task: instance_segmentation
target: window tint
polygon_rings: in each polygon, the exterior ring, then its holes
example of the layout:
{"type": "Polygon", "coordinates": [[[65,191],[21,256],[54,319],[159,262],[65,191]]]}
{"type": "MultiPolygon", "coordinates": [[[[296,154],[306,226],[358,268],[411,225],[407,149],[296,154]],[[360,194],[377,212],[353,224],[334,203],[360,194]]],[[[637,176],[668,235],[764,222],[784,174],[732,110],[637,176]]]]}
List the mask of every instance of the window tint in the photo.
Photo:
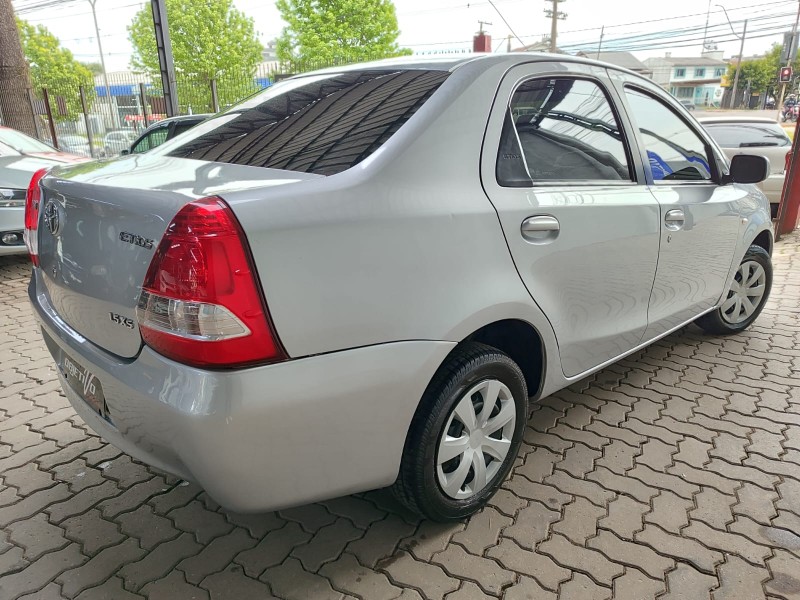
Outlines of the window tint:
{"type": "Polygon", "coordinates": [[[684,123],[667,105],[652,97],[630,89],[626,89],[626,97],[642,137],[652,172],[654,181],[702,181],[711,179],[711,175],[705,142],[684,123]]]}
{"type": "Polygon", "coordinates": [[[622,136],[608,99],[596,83],[584,80],[562,78],[533,80],[522,84],[515,92],[506,115],[497,159],[496,174],[500,186],[523,187],[542,181],[595,181],[599,180],[630,181],[631,177],[622,136]]]}
{"type": "Polygon", "coordinates": [[[179,135],[190,129],[201,121],[196,121],[190,120],[188,121],[182,121],[178,122],[174,125],[173,136],[179,135]]]}
{"type": "Polygon", "coordinates": [[[343,171],[359,163],[380,147],[413,115],[447,78],[448,73],[440,71],[410,70],[391,71],[374,70],[370,71],[355,71],[290,80],[281,83],[225,113],[219,119],[219,125],[210,129],[204,124],[203,132],[169,148],[169,155],[174,156],[328,175],[343,171]]]}
{"type": "Polygon", "coordinates": [[[722,123],[716,124],[712,123],[704,124],[705,128],[720,146],[724,148],[771,147],[783,147],[791,145],[791,141],[781,127],[775,123],[743,123],[722,123]]]}
{"type": "Polygon", "coordinates": [[[143,153],[162,144],[167,140],[168,128],[167,126],[155,129],[142,138],[135,146],[132,150],[132,153],[143,153]]]}

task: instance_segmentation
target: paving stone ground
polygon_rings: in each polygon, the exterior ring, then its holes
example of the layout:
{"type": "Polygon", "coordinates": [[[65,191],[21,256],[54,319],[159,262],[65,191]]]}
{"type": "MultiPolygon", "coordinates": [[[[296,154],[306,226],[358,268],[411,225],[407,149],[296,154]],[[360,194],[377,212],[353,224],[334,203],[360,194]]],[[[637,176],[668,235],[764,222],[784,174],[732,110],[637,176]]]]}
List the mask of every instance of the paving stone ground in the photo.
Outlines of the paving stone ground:
{"type": "Polygon", "coordinates": [[[775,245],[775,281],[770,302],[755,326],[743,334],[725,338],[711,337],[692,326],[539,403],[528,424],[523,451],[512,476],[485,510],[465,523],[446,525],[420,521],[399,508],[387,492],[379,491],[262,515],[242,516],[221,510],[202,490],[130,459],[94,435],[74,413],[62,394],[25,297],[29,265],[24,259],[0,258],[0,599],[157,600],[361,599],[368,600],[569,599],[800,599],[800,236],[794,235],[775,245]]]}

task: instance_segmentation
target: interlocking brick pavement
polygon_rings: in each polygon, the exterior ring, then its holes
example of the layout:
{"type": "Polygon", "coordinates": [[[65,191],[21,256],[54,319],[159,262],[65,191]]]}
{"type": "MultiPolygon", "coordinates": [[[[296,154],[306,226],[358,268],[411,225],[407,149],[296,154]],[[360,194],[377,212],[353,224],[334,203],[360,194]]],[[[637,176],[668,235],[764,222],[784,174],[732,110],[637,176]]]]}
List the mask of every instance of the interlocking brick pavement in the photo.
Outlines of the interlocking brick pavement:
{"type": "Polygon", "coordinates": [[[261,515],[236,515],[221,509],[199,488],[137,462],[104,443],[81,422],[62,395],[26,299],[29,264],[22,258],[0,258],[0,599],[4,600],[265,599],[462,600],[482,598],[565,600],[570,598],[755,600],[800,597],[800,237],[793,234],[774,247],[775,283],[769,304],[751,331],[729,338],[712,337],[691,326],[537,404],[529,422],[521,455],[512,475],[485,510],[467,522],[447,525],[423,522],[401,509],[384,490],[261,515]]]}

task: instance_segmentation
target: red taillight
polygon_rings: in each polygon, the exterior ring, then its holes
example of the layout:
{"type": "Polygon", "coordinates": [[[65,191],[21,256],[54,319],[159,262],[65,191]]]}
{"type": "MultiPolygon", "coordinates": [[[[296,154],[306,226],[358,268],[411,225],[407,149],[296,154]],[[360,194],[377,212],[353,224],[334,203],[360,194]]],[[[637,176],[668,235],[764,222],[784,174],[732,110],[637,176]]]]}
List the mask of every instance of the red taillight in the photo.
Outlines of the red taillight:
{"type": "Polygon", "coordinates": [[[41,199],[41,191],[40,182],[49,169],[44,168],[35,172],[32,177],[27,190],[26,198],[24,222],[25,228],[23,236],[33,264],[38,267],[38,242],[37,233],[41,199]]]}
{"type": "Polygon", "coordinates": [[[146,344],[167,357],[186,364],[207,367],[231,367],[276,361],[286,358],[271,323],[242,228],[230,209],[221,199],[213,197],[199,200],[184,206],[169,225],[148,269],[137,308],[137,315],[142,336],[146,344]]]}

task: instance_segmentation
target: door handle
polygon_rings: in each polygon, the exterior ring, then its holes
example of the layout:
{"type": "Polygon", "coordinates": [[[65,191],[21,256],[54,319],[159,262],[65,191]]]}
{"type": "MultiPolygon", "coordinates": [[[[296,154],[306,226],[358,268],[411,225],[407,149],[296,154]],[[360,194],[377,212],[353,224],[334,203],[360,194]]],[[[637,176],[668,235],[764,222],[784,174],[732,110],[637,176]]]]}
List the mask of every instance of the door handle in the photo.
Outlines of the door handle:
{"type": "Polygon", "coordinates": [[[683,209],[675,209],[668,211],[665,215],[665,225],[667,229],[672,230],[678,230],[682,228],[685,222],[685,215],[683,209]]]}
{"type": "Polygon", "coordinates": [[[539,215],[530,217],[524,220],[521,225],[521,235],[528,241],[532,243],[546,243],[553,240],[558,236],[560,229],[559,221],[555,217],[548,215],[539,215]]]}

